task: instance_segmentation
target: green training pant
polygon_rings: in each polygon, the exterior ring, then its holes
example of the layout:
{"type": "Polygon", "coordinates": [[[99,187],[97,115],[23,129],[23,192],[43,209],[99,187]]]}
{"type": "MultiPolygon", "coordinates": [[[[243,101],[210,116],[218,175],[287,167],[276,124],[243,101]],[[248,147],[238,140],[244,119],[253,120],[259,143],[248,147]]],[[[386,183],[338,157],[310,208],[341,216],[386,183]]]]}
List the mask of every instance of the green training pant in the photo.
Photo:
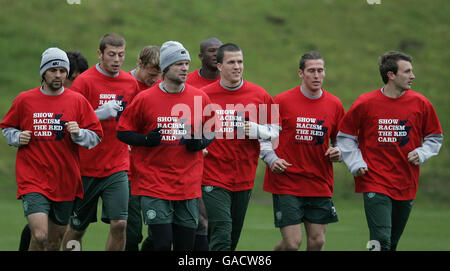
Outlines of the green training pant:
{"type": "Polygon", "coordinates": [[[413,200],[407,200],[403,201],[399,200],[395,200],[383,194],[370,192],[363,195],[365,212],[370,234],[370,240],[379,241],[381,250],[396,250],[400,238],[407,223],[413,204],[413,200]]]}
{"type": "Polygon", "coordinates": [[[131,187],[129,187],[130,192],[129,197],[128,210],[128,214],[126,234],[126,244],[125,251],[139,251],[139,245],[143,238],[142,232],[143,228],[143,222],[141,212],[140,200],[140,196],[131,195],[131,187]]]}
{"type": "Polygon", "coordinates": [[[243,225],[245,216],[250,198],[251,194],[251,190],[238,191],[233,192],[223,188],[215,186],[203,186],[202,189],[204,202],[206,207],[208,220],[208,234],[210,239],[209,250],[214,251],[234,251],[237,245],[243,225]]]}

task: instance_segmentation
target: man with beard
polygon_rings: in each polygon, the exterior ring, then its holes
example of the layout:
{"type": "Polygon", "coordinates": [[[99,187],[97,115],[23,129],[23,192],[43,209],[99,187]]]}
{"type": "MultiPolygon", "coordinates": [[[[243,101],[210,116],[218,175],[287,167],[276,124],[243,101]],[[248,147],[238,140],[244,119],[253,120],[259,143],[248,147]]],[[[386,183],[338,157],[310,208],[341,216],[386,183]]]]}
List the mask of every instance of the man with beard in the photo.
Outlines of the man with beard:
{"type": "Polygon", "coordinates": [[[15,100],[0,125],[9,145],[18,147],[16,165],[17,197],[23,200],[24,213],[27,218],[31,233],[31,239],[28,250],[59,250],[63,236],[71,214],[74,199],[83,197],[83,188],[80,173],[79,146],[91,149],[99,143],[103,135],[101,126],[92,108],[83,96],[64,87],[64,83],[70,70],[69,61],[66,53],[58,48],[53,47],[46,50],[42,55],[40,74],[42,78],[42,86],[21,93],[15,100]]]}
{"type": "MultiPolygon", "coordinates": [[[[70,64],[68,75],[64,82],[64,88],[70,88],[73,82],[77,76],[89,68],[88,63],[86,59],[80,52],[75,50],[76,51],[70,51],[66,52],[69,60],[70,64]]],[[[31,233],[28,223],[22,231],[21,236],[19,247],[19,251],[26,251],[28,250],[31,238],[31,233]]]]}
{"type": "Polygon", "coordinates": [[[185,83],[188,72],[190,57],[188,52],[181,43],[174,41],[168,41],[161,46],[160,59],[160,65],[163,72],[163,81],[150,89],[139,93],[124,113],[119,123],[117,135],[120,140],[132,146],[132,172],[133,180],[131,184],[132,194],[141,196],[141,205],[145,223],[149,227],[153,240],[154,250],[172,250],[180,251],[193,250],[196,230],[198,226],[198,199],[201,195],[201,186],[203,166],[203,159],[201,151],[212,141],[204,137],[197,127],[202,127],[209,118],[202,116],[203,109],[210,103],[208,96],[200,90],[185,83]]]}
{"type": "Polygon", "coordinates": [[[433,105],[422,95],[410,89],[415,76],[413,72],[412,57],[400,52],[388,52],[380,57],[379,68],[380,74],[385,85],[381,88],[361,95],[353,104],[342,120],[337,138],[337,144],[342,154],[343,159],[350,171],[355,177],[355,191],[363,194],[365,213],[369,229],[371,242],[377,249],[386,250],[396,250],[400,238],[406,225],[418,187],[420,165],[433,156],[438,154],[443,140],[442,129],[433,105]]]}

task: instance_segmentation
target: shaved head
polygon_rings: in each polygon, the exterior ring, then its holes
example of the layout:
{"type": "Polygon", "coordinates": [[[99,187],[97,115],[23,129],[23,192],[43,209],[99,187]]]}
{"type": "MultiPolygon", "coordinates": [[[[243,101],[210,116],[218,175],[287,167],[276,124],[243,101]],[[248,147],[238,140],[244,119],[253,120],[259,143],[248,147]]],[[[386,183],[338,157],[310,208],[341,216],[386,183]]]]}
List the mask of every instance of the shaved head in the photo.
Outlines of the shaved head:
{"type": "Polygon", "coordinates": [[[212,37],[214,38],[209,38],[205,40],[200,43],[200,53],[203,54],[207,48],[211,46],[212,45],[218,45],[217,47],[221,46],[222,44],[222,43],[219,39],[212,37]]]}

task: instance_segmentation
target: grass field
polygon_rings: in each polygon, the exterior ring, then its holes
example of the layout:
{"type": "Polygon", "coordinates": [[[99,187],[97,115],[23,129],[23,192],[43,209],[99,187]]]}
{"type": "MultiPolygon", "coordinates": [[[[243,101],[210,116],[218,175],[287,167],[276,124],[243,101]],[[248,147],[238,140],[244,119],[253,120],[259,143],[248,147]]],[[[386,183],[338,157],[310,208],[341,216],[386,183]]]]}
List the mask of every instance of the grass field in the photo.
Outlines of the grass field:
{"type": "MultiPolygon", "coordinates": [[[[448,229],[450,224],[450,212],[447,207],[434,205],[430,203],[417,200],[397,250],[408,251],[450,251],[450,233],[448,229]]],[[[327,231],[327,238],[324,250],[329,251],[364,251],[369,237],[368,231],[363,210],[362,201],[354,200],[334,200],[340,221],[329,225],[327,231]]],[[[250,203],[240,241],[237,248],[238,251],[270,251],[280,239],[279,230],[274,228],[271,198],[269,194],[265,193],[250,203]]],[[[21,230],[26,223],[23,213],[22,202],[14,199],[15,191],[9,191],[1,190],[0,195],[0,212],[2,216],[0,223],[0,251],[18,250],[21,230]]],[[[104,249],[109,226],[101,222],[97,222],[90,226],[84,238],[83,249],[87,251],[100,251],[104,249]]],[[[305,250],[305,241],[299,250],[305,250]]],[[[144,228],[144,236],[146,236],[146,228],[144,228]]]]}
{"type": "MultiPolygon", "coordinates": [[[[450,250],[450,233],[448,229],[450,224],[450,212],[448,208],[435,206],[428,203],[421,204],[419,200],[414,206],[407,226],[398,247],[398,250],[427,251],[450,250]]],[[[365,219],[362,201],[356,200],[334,200],[339,219],[339,222],[328,225],[324,250],[329,251],[357,251],[366,250],[366,244],[369,239],[369,233],[365,219]]],[[[258,200],[250,205],[245,224],[237,250],[272,250],[275,244],[280,240],[281,236],[278,229],[274,229],[272,207],[271,203],[261,202],[258,200]]],[[[301,246],[300,250],[306,250],[306,244],[304,241],[301,246]]]]}

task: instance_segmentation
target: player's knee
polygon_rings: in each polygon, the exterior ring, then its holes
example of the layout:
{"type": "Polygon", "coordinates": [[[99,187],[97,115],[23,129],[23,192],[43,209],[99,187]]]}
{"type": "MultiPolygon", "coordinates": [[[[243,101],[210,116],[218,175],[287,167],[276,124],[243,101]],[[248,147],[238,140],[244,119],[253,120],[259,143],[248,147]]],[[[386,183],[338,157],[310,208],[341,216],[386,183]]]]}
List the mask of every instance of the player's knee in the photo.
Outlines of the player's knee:
{"type": "Polygon", "coordinates": [[[50,239],[47,243],[47,249],[50,251],[59,251],[61,247],[62,240],[62,236],[61,238],[59,238],[55,240],[50,241],[50,239]]]}
{"type": "Polygon", "coordinates": [[[46,245],[48,238],[48,233],[47,231],[42,229],[42,230],[37,229],[36,231],[35,229],[33,233],[32,231],[32,238],[35,243],[39,246],[42,246],[46,245]]]}
{"type": "Polygon", "coordinates": [[[299,238],[289,238],[285,240],[284,241],[284,249],[287,250],[292,251],[296,251],[300,248],[301,242],[302,240],[299,238]]]}
{"type": "Polygon", "coordinates": [[[316,234],[318,235],[308,236],[308,246],[310,250],[322,250],[323,247],[325,243],[325,235],[323,234],[316,234]]]}
{"type": "Polygon", "coordinates": [[[111,233],[121,234],[126,232],[127,222],[126,220],[112,220],[111,223],[111,233]]]}

